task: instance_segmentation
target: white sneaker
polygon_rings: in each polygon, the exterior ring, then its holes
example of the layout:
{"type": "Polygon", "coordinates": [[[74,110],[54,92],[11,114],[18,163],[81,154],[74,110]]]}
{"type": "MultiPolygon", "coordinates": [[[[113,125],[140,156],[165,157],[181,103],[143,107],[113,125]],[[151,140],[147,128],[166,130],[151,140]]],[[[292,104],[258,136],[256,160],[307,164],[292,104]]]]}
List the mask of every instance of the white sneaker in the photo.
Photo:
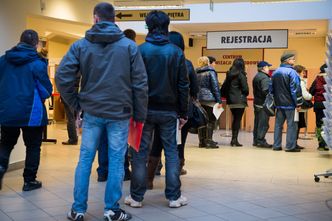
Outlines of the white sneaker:
{"type": "Polygon", "coordinates": [[[134,198],[133,200],[130,194],[129,196],[125,197],[124,203],[127,205],[131,206],[129,207],[137,208],[141,208],[142,206],[142,202],[135,201],[134,198]]]}
{"type": "Polygon", "coordinates": [[[188,204],[188,199],[185,197],[181,195],[178,199],[173,201],[171,199],[169,202],[169,207],[172,208],[180,208],[178,207],[184,206],[188,204]]]}

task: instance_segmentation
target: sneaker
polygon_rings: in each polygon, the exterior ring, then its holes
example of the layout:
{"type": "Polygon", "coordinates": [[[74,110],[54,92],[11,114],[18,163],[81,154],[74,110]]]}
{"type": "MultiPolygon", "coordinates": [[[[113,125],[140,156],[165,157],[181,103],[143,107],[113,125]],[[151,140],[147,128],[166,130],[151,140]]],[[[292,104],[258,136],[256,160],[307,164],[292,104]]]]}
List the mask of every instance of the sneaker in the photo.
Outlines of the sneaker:
{"type": "Polygon", "coordinates": [[[67,217],[69,220],[78,221],[84,221],[84,213],[81,213],[75,212],[72,208],[71,211],[68,212],[67,217]]]}
{"type": "Polygon", "coordinates": [[[142,206],[142,202],[135,201],[134,198],[133,200],[130,194],[129,196],[125,197],[124,203],[127,205],[131,206],[129,207],[137,208],[141,208],[142,206]]]}
{"type": "Polygon", "coordinates": [[[281,151],[283,149],[280,147],[273,147],[273,151],[281,151]]]}
{"type": "Polygon", "coordinates": [[[298,149],[302,149],[300,150],[305,149],[304,147],[297,144],[296,147],[298,149]]]}
{"type": "Polygon", "coordinates": [[[24,183],[22,190],[25,191],[29,191],[41,188],[42,186],[42,182],[41,182],[37,180],[33,180],[35,181],[25,182],[24,183]]]}
{"type": "Polygon", "coordinates": [[[108,211],[104,213],[104,221],[126,221],[131,219],[132,218],[131,214],[127,213],[123,210],[120,210],[122,209],[116,211],[108,210],[108,211]]]}
{"type": "Polygon", "coordinates": [[[3,177],[6,171],[3,167],[0,166],[0,191],[2,188],[2,183],[3,177]]]}
{"type": "Polygon", "coordinates": [[[171,199],[169,202],[169,207],[172,208],[178,208],[182,206],[184,206],[188,204],[188,202],[187,198],[181,195],[178,199],[173,201],[171,199]]]}

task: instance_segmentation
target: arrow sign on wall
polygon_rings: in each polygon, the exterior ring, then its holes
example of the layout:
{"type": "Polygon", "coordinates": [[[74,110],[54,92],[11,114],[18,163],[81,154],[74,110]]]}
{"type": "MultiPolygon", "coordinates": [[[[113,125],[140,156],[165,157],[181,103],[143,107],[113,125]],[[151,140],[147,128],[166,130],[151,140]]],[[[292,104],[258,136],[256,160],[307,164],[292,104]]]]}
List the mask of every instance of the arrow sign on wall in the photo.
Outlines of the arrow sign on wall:
{"type": "Polygon", "coordinates": [[[121,20],[123,18],[128,18],[134,16],[131,14],[125,14],[121,12],[119,13],[115,16],[121,20]]]}

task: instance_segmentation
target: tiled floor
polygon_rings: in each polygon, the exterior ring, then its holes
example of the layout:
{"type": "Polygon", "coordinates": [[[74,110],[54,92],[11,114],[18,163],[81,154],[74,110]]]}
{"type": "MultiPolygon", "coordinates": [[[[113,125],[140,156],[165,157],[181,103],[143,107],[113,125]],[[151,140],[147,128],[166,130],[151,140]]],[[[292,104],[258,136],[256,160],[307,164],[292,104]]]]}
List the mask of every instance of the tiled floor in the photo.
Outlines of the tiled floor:
{"type": "MultiPolygon", "coordinates": [[[[240,141],[246,145],[244,147],[238,148],[228,146],[229,138],[219,136],[225,131],[217,131],[214,136],[215,140],[219,141],[221,148],[217,149],[205,149],[197,148],[197,136],[190,135],[186,151],[186,167],[188,174],[181,177],[183,194],[189,198],[189,205],[178,209],[169,209],[163,193],[164,183],[164,175],[155,179],[155,189],[147,192],[144,202],[144,207],[140,209],[129,208],[121,202],[122,208],[133,214],[133,221],[178,221],[182,220],[199,221],[220,221],[224,220],[239,221],[255,221],[260,220],[283,221],[332,221],[332,211],[328,206],[332,207],[332,180],[323,178],[320,183],[315,183],[312,176],[316,172],[322,172],[326,169],[332,167],[332,157],[328,152],[322,153],[316,151],[316,140],[304,141],[300,139],[300,144],[307,148],[300,153],[275,152],[271,150],[255,148],[251,146],[251,134],[243,132],[240,136],[240,141]]],[[[72,204],[73,178],[74,171],[78,158],[79,146],[62,146],[60,142],[66,139],[65,124],[50,125],[49,136],[58,138],[58,144],[43,144],[41,156],[41,163],[38,177],[43,183],[43,189],[27,192],[22,192],[22,169],[7,173],[4,179],[4,186],[0,194],[0,221],[33,221],[66,220],[66,214],[72,204]]],[[[105,183],[98,183],[96,179],[95,164],[94,166],[90,183],[89,207],[86,221],[102,220],[103,212],[103,194],[105,183]]],[[[123,189],[124,195],[128,195],[129,182],[125,182],[123,189]]],[[[270,142],[273,134],[268,134],[270,142]]]]}

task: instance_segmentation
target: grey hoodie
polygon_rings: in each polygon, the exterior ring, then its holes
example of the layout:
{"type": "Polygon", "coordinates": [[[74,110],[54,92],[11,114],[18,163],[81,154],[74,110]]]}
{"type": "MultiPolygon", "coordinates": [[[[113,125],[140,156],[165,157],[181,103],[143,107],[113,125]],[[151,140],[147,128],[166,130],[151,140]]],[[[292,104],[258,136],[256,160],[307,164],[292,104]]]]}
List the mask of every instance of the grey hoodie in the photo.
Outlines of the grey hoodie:
{"type": "Polygon", "coordinates": [[[124,36],[121,30],[113,22],[99,22],[86,32],[85,38],[79,40],[73,44],[61,62],[57,70],[55,77],[56,85],[63,99],[75,110],[81,110],[95,116],[103,118],[118,120],[129,119],[132,115],[136,121],[144,122],[146,116],[148,95],[147,76],[142,57],[135,43],[124,36]],[[80,88],[79,93],[75,87],[77,80],[80,80],[80,88]]]}

